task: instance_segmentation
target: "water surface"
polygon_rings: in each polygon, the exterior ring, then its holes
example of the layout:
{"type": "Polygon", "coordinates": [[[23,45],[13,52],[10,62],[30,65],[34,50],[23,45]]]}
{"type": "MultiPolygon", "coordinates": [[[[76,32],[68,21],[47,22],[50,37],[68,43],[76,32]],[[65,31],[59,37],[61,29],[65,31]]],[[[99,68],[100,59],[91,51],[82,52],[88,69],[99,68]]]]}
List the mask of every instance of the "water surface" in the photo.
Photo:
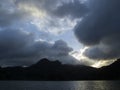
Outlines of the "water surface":
{"type": "Polygon", "coordinates": [[[120,90],[120,81],[0,81],[0,90],[120,90]]]}

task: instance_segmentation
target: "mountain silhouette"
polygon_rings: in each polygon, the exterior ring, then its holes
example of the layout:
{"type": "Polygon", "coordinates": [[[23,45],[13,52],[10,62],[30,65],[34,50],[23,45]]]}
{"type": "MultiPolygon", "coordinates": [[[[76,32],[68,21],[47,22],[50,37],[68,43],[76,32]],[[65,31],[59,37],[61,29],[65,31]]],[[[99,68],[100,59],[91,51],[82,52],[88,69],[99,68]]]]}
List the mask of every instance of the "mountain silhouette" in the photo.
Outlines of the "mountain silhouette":
{"type": "Polygon", "coordinates": [[[46,66],[44,67],[56,67],[62,65],[61,62],[57,61],[59,60],[53,61],[51,61],[45,58],[42,59],[35,64],[34,64],[29,67],[34,67],[35,68],[36,67],[37,68],[46,66]]]}
{"type": "Polygon", "coordinates": [[[120,60],[118,60],[112,64],[108,66],[103,67],[99,69],[99,73],[102,79],[103,78],[105,77],[107,79],[116,79],[114,80],[120,79],[120,68],[119,70],[120,66],[120,60]]]}
{"type": "Polygon", "coordinates": [[[120,80],[120,60],[119,60],[115,62],[109,66],[106,66],[99,69],[93,68],[88,66],[78,65],[73,65],[61,64],[61,62],[57,61],[51,61],[45,58],[43,59],[42,59],[36,63],[28,67],[22,67],[20,66],[16,67],[12,67],[0,68],[0,80],[120,80]]]}

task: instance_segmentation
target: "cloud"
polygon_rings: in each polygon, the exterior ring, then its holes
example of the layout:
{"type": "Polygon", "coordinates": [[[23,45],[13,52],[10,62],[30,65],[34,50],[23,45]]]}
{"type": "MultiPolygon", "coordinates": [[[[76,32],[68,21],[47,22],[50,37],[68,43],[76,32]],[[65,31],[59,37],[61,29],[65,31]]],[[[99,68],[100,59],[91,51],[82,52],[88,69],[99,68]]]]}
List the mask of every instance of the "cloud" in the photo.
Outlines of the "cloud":
{"type": "Polygon", "coordinates": [[[62,5],[58,6],[53,12],[56,16],[61,17],[67,17],[76,18],[80,18],[85,15],[88,11],[87,5],[86,7],[85,4],[82,3],[78,0],[74,0],[72,1],[67,3],[63,2],[62,5]]]}
{"type": "Polygon", "coordinates": [[[84,16],[83,20],[79,23],[78,24],[75,28],[75,34],[80,42],[85,45],[89,49],[85,49],[87,50],[82,54],[89,58],[91,59],[98,60],[107,60],[116,59],[120,58],[120,49],[119,51],[120,45],[120,24],[120,14],[119,10],[120,6],[120,1],[118,0],[90,0],[92,1],[88,1],[88,5],[90,9],[90,12],[86,15],[88,16],[84,16]]]}
{"type": "Polygon", "coordinates": [[[24,18],[25,14],[25,13],[21,11],[14,5],[13,0],[8,1],[10,0],[1,0],[0,5],[0,27],[4,27],[9,26],[14,23],[14,22],[19,20],[19,21],[24,18]]]}
{"type": "Polygon", "coordinates": [[[16,5],[20,10],[29,14],[30,17],[30,15],[34,16],[32,17],[33,19],[31,20],[34,25],[38,27],[40,31],[42,30],[44,32],[50,33],[54,35],[58,35],[68,31],[72,30],[76,24],[77,20],[78,22],[80,18],[85,14],[86,14],[87,10],[88,10],[87,7],[78,0],[65,0],[67,1],[63,0],[16,0],[15,5],[16,3],[16,5]]]}
{"type": "Polygon", "coordinates": [[[42,58],[47,58],[53,60],[59,60],[63,63],[68,63],[73,64],[77,62],[76,59],[69,55],[69,51],[70,53],[72,50],[64,41],[60,40],[59,40],[54,43],[49,43],[45,41],[40,40],[36,40],[34,34],[21,30],[12,30],[5,29],[7,30],[1,30],[0,33],[0,65],[6,66],[8,65],[12,66],[10,65],[28,65],[32,64],[36,62],[42,58]]]}
{"type": "MultiPolygon", "coordinates": [[[[83,3],[82,0],[1,0],[0,5],[0,14],[1,12],[0,21],[0,65],[28,65],[32,64],[36,62],[40,59],[45,57],[52,60],[60,60],[62,63],[77,64],[81,63],[87,65],[95,66],[99,65],[104,66],[104,64],[109,65],[107,64],[113,62],[114,59],[120,58],[120,52],[118,49],[120,46],[119,40],[120,36],[120,29],[119,25],[120,21],[120,15],[119,11],[120,5],[120,1],[116,0],[87,0],[87,1],[83,3]],[[83,58],[79,57],[77,59],[79,60],[77,60],[72,56],[74,55],[70,55],[70,51],[75,51],[67,45],[66,42],[62,41],[57,39],[62,37],[63,35],[62,39],[69,39],[68,37],[64,35],[70,33],[66,31],[68,31],[72,30],[75,26],[75,34],[80,42],[86,47],[83,50],[85,51],[81,53],[83,54],[77,53],[77,55],[83,55],[83,58]],[[92,61],[94,60],[100,60],[99,64],[97,64],[97,61],[92,61]],[[54,39],[52,44],[50,38],[54,39]],[[109,60],[107,61],[103,62],[105,61],[103,60],[109,60]],[[61,36],[58,34],[62,34],[61,36]],[[32,34],[35,33],[37,34],[32,34]],[[58,36],[57,38],[56,35],[58,36]],[[59,41],[54,41],[57,40],[59,41]]],[[[70,37],[70,38],[72,42],[72,37],[70,37]]],[[[72,47],[75,44],[71,44],[72,47]]],[[[70,40],[68,42],[72,43],[70,40]]]]}
{"type": "Polygon", "coordinates": [[[15,2],[17,6],[18,6],[24,9],[28,9],[27,10],[32,12],[33,10],[36,11],[36,10],[40,12],[42,9],[42,13],[46,13],[50,15],[53,15],[54,17],[56,16],[60,18],[64,17],[68,17],[69,16],[73,18],[79,18],[83,16],[88,12],[88,9],[86,5],[81,2],[83,1],[77,0],[65,0],[67,1],[61,0],[20,0],[15,2]],[[27,7],[28,6],[30,7],[27,7]]]}
{"type": "Polygon", "coordinates": [[[0,31],[0,54],[1,52],[0,56],[1,60],[3,58],[12,58],[13,57],[14,58],[19,56],[20,55],[16,55],[20,53],[21,56],[24,56],[24,51],[22,54],[21,50],[25,50],[23,49],[29,46],[29,44],[31,44],[33,42],[34,38],[32,34],[25,32],[21,30],[4,30],[0,31]]]}
{"type": "Polygon", "coordinates": [[[85,13],[85,12],[87,9],[85,4],[84,4],[79,0],[65,0],[67,1],[61,0],[22,0],[18,1],[19,0],[15,1],[16,5],[20,6],[21,5],[25,6],[26,5],[33,7],[39,8],[41,11],[41,9],[46,11],[46,13],[53,13],[53,11],[57,11],[57,9],[59,13],[59,9],[61,13],[61,9],[64,8],[65,10],[66,11],[63,10],[62,14],[67,14],[68,11],[68,14],[73,14],[71,15],[78,14],[78,12],[80,17],[81,15],[81,14],[85,13]],[[79,13],[78,11],[79,9],[79,13]]]}

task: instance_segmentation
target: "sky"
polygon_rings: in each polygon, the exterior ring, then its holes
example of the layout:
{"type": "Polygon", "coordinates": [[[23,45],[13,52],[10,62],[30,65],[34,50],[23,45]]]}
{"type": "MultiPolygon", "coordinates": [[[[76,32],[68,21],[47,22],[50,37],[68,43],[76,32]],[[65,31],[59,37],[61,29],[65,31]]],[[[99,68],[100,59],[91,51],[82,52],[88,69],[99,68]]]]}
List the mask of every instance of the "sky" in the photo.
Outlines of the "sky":
{"type": "Polygon", "coordinates": [[[120,50],[119,52],[120,44],[120,24],[119,26],[120,20],[120,14],[119,10],[120,6],[120,1],[118,0],[62,0],[1,0],[0,5],[0,66],[27,66],[33,64],[37,62],[43,58],[47,58],[50,60],[58,60],[64,64],[79,64],[86,65],[94,67],[99,68],[103,66],[109,65],[117,60],[120,56],[120,50]]]}

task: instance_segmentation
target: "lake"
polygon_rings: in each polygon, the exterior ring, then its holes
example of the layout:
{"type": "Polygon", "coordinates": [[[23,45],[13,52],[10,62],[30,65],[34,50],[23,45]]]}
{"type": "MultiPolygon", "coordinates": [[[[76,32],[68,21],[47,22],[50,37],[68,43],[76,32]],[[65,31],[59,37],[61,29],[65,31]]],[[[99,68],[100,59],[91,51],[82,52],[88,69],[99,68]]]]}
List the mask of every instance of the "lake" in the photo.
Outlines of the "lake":
{"type": "Polygon", "coordinates": [[[120,90],[120,81],[0,81],[0,90],[120,90]]]}

